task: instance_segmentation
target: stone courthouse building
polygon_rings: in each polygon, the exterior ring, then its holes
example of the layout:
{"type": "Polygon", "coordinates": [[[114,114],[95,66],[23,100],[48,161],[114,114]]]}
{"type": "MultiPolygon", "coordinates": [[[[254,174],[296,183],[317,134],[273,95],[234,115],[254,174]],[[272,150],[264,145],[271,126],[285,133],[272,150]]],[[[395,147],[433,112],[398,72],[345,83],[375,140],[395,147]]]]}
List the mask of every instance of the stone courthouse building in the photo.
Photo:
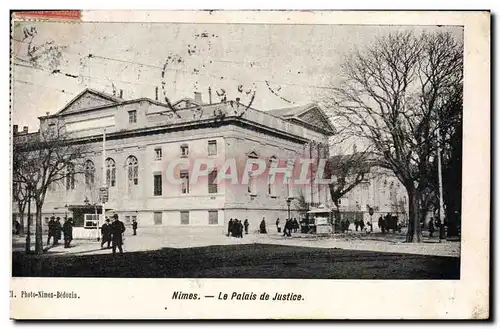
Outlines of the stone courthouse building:
{"type": "MultiPolygon", "coordinates": [[[[106,215],[117,213],[126,224],[137,219],[140,227],[153,226],[216,226],[224,230],[230,218],[248,219],[253,232],[264,217],[268,226],[272,226],[278,217],[283,223],[288,211],[287,200],[291,200],[290,210],[293,217],[297,217],[297,198],[302,194],[312,205],[329,203],[328,186],[311,183],[298,186],[285,184],[278,174],[274,185],[269,183],[265,176],[251,177],[248,183],[229,184],[229,180],[217,183],[214,179],[221,165],[229,159],[235,159],[239,171],[245,170],[243,163],[249,158],[263,159],[268,163],[289,159],[328,157],[328,137],[334,134],[334,129],[320,107],[316,104],[286,109],[262,111],[234,102],[211,104],[204,103],[199,93],[192,99],[183,99],[173,104],[174,111],[164,103],[146,98],[126,100],[87,88],[56,113],[40,117],[40,131],[61,122],[75,139],[88,140],[90,151],[85,156],[85,174],[68,175],[66,180],[49,187],[43,210],[43,216],[47,221],[50,216],[72,216],[78,226],[84,226],[86,217],[102,210],[98,196],[100,187],[107,185],[109,190],[109,201],[105,203],[106,215]],[[208,169],[208,174],[194,182],[192,166],[196,159],[213,159],[216,165],[208,169]],[[176,180],[175,184],[167,179],[169,164],[178,163],[172,172],[176,180]],[[105,145],[105,158],[103,164],[103,145],[105,145]]],[[[12,212],[16,213],[15,201],[12,212]]]]}

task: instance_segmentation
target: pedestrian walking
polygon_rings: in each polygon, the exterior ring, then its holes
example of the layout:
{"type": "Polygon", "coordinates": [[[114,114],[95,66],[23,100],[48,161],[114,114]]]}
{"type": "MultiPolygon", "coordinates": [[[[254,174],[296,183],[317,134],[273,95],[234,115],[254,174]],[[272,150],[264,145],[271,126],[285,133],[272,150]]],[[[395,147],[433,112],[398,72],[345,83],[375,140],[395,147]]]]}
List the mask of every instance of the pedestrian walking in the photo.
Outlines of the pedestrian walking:
{"type": "Polygon", "coordinates": [[[56,218],[55,227],[55,245],[59,245],[59,240],[61,240],[62,236],[62,225],[60,221],[60,217],[58,217],[56,218]]]}
{"type": "Polygon", "coordinates": [[[236,220],[236,230],[235,235],[236,237],[241,238],[243,237],[243,225],[240,220],[236,220]]]}
{"type": "Polygon", "coordinates": [[[266,225],[265,220],[263,219],[260,224],[260,233],[263,234],[267,234],[266,225]]]}
{"type": "Polygon", "coordinates": [[[52,216],[49,221],[48,224],[48,232],[47,245],[51,244],[50,243],[50,239],[52,238],[52,242],[54,246],[55,244],[55,218],[56,217],[52,216]]]}
{"type": "Polygon", "coordinates": [[[137,235],[137,230],[138,224],[136,220],[137,219],[133,219],[132,227],[133,231],[133,234],[134,236],[137,235]]]}
{"type": "Polygon", "coordinates": [[[279,225],[280,224],[280,220],[281,219],[277,218],[276,223],[277,232],[280,233],[281,231],[281,229],[279,225]]]}
{"type": "Polygon", "coordinates": [[[112,235],[111,237],[111,229],[110,222],[109,218],[106,218],[105,223],[102,225],[101,230],[101,236],[102,234],[101,243],[101,249],[103,248],[106,243],[107,243],[107,249],[111,248],[110,247],[112,235]]]}
{"type": "Polygon", "coordinates": [[[244,222],[245,234],[248,234],[249,223],[247,218],[244,222]]]}
{"type": "Polygon", "coordinates": [[[428,225],[429,237],[433,237],[433,234],[435,230],[434,224],[434,220],[432,217],[429,221],[428,225]]]}
{"type": "Polygon", "coordinates": [[[21,227],[21,226],[18,220],[16,219],[13,224],[14,230],[15,235],[20,235],[21,227]]]}
{"type": "Polygon", "coordinates": [[[70,248],[70,244],[72,240],[72,235],[73,227],[71,219],[67,218],[66,218],[65,222],[64,222],[62,230],[63,230],[64,238],[64,248],[70,248]]]}
{"type": "Polygon", "coordinates": [[[231,217],[228,223],[228,232],[227,236],[232,236],[232,232],[233,220],[231,217]]]}
{"type": "Polygon", "coordinates": [[[285,226],[284,224],[283,236],[291,236],[291,230],[292,220],[287,218],[286,221],[285,226]]]}
{"type": "Polygon", "coordinates": [[[118,247],[119,252],[123,254],[122,244],[123,246],[123,234],[125,230],[125,227],[123,223],[118,219],[118,215],[114,213],[113,217],[113,221],[111,225],[112,243],[112,251],[113,255],[116,254],[116,250],[118,247]]]}

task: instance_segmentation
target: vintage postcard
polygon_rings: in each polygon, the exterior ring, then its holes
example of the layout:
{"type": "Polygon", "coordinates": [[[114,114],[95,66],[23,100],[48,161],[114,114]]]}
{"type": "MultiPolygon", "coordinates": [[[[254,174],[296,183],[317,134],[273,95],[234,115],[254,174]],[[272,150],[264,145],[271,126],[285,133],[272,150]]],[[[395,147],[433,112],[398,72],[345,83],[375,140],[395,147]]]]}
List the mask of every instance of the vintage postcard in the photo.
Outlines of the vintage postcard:
{"type": "Polygon", "coordinates": [[[489,319],[490,145],[490,12],[286,11],[24,11],[11,13],[10,63],[11,81],[11,152],[12,275],[10,285],[11,319],[489,319]]]}

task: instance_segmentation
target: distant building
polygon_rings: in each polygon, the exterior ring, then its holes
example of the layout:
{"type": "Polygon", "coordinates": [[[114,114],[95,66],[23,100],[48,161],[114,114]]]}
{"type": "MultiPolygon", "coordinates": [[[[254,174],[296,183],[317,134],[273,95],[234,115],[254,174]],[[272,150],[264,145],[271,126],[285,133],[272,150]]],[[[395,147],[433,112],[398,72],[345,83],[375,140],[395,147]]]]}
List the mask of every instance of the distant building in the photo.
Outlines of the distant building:
{"type": "MultiPolygon", "coordinates": [[[[147,98],[126,100],[87,88],[55,114],[39,117],[41,131],[61,122],[75,139],[89,143],[91,151],[85,157],[85,174],[67,176],[66,180],[50,187],[43,209],[43,217],[47,222],[50,216],[73,216],[77,226],[84,226],[87,218],[96,212],[101,213],[101,205],[98,201],[99,188],[106,184],[109,190],[109,201],[104,205],[109,214],[117,213],[126,224],[136,219],[140,226],[211,226],[225,229],[230,218],[248,219],[253,231],[264,217],[270,226],[278,217],[284,221],[287,216],[287,199],[304,192],[311,204],[328,203],[329,195],[327,187],[313,184],[301,186],[286,185],[279,178],[273,186],[265,179],[252,179],[246,184],[214,183],[218,167],[209,168],[209,175],[194,185],[190,167],[179,163],[173,173],[179,183],[174,185],[165,178],[167,166],[178,159],[194,160],[211,157],[217,165],[229,159],[245,160],[249,158],[259,158],[269,162],[283,159],[324,157],[328,155],[328,138],[334,133],[334,129],[320,107],[316,104],[280,110],[262,111],[234,102],[204,104],[199,93],[193,99],[184,99],[172,104],[173,110],[163,103],[147,98]],[[106,157],[103,164],[102,146],[104,128],[106,133],[106,157]]],[[[292,217],[298,217],[293,200],[291,207],[292,217]]],[[[21,142],[22,133],[15,132],[15,142],[21,142]]],[[[17,206],[13,202],[13,214],[17,216],[17,206]]]]}
{"type": "MultiPolygon", "coordinates": [[[[372,208],[374,212],[372,218],[375,230],[379,216],[384,216],[389,213],[392,215],[397,216],[405,222],[408,218],[408,196],[405,188],[397,178],[393,172],[380,166],[373,155],[367,155],[365,159],[368,172],[364,175],[364,180],[343,196],[340,200],[340,212],[349,219],[351,223],[357,218],[363,218],[365,223],[370,220],[369,209],[372,208]]],[[[335,208],[333,201],[328,206],[335,208]]]]}

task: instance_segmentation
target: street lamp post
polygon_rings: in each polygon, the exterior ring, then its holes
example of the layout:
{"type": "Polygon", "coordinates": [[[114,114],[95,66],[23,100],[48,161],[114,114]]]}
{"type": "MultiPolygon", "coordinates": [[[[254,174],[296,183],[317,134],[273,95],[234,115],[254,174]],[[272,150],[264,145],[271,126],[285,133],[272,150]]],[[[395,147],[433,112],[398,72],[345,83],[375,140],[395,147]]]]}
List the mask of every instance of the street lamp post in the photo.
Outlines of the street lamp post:
{"type": "Polygon", "coordinates": [[[291,216],[290,210],[290,206],[291,202],[293,199],[293,197],[289,197],[288,199],[287,197],[286,203],[287,201],[288,216],[289,221],[291,216]]]}

